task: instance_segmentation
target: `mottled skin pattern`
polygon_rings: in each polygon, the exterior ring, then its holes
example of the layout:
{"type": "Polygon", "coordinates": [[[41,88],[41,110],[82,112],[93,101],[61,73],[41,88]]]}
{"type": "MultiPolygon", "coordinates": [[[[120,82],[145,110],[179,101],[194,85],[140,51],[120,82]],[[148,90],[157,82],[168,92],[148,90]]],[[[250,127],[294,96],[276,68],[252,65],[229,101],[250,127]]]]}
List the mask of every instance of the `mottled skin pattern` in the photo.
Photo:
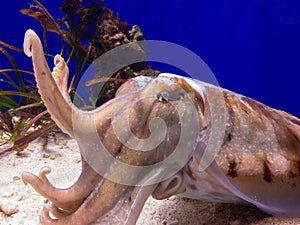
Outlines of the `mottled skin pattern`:
{"type": "MultiPolygon", "coordinates": [[[[155,79],[143,77],[132,79],[127,82],[119,89],[116,98],[106,103],[94,111],[84,112],[75,107],[72,103],[67,92],[67,83],[68,69],[63,59],[59,56],[55,57],[55,66],[52,75],[44,58],[41,44],[39,39],[33,31],[29,30],[25,35],[24,50],[27,55],[32,56],[35,75],[40,94],[52,118],[63,131],[74,137],[72,116],[81,121],[95,119],[98,135],[109,152],[119,160],[131,165],[141,166],[152,165],[169,156],[178,142],[181,125],[178,119],[178,113],[170,102],[183,101],[187,98],[191,99],[197,111],[197,119],[199,124],[199,132],[195,150],[184,167],[171,177],[157,184],[141,186],[132,186],[116,183],[99,175],[82,157],[82,172],[76,183],[68,189],[57,189],[48,181],[46,174],[50,172],[50,168],[43,168],[38,177],[30,173],[23,173],[22,177],[24,182],[32,185],[34,189],[49,200],[51,204],[45,206],[40,216],[40,223],[45,224],[81,225],[86,224],[135,224],[146,200],[151,193],[156,199],[162,199],[177,194],[188,197],[210,201],[243,203],[248,202],[253,204],[265,211],[275,215],[300,216],[300,176],[299,172],[300,136],[300,120],[284,112],[272,109],[258,102],[223,89],[177,76],[167,75],[162,75],[155,79]],[[159,117],[165,121],[168,127],[166,137],[161,144],[151,151],[135,151],[124,146],[118,139],[112,127],[112,110],[119,111],[122,119],[122,109],[140,96],[155,96],[151,98],[145,98],[133,107],[129,122],[132,132],[139,138],[145,138],[150,135],[149,122],[152,118],[159,117]],[[218,99],[213,102],[208,102],[208,89],[222,93],[226,106],[226,124],[223,138],[221,147],[214,161],[203,171],[199,169],[199,164],[207,145],[212,126],[212,119],[209,104],[219,104],[218,99]],[[196,86],[202,86],[201,91],[196,86]],[[181,90],[186,91],[183,95],[181,90]]],[[[82,136],[76,137],[81,151],[89,147],[89,129],[82,121],[82,136]]],[[[122,171],[122,176],[130,178],[129,171],[122,171]]],[[[189,110],[182,109],[185,114],[189,110]]],[[[108,172],[114,168],[108,167],[108,172]]],[[[167,169],[162,167],[160,171],[167,169]]]]}
{"type": "Polygon", "coordinates": [[[254,204],[265,211],[271,214],[285,216],[300,216],[299,206],[300,196],[300,166],[299,162],[300,152],[300,120],[285,112],[273,109],[253,100],[237,94],[224,90],[223,92],[227,111],[225,135],[221,148],[217,155],[213,164],[205,171],[208,173],[197,172],[197,166],[199,163],[199,153],[195,152],[193,159],[186,167],[188,192],[182,195],[189,196],[203,200],[213,200],[223,202],[231,198],[231,202],[239,202],[238,197],[254,204]],[[218,191],[210,186],[216,177],[229,191],[229,193],[218,191]]]}

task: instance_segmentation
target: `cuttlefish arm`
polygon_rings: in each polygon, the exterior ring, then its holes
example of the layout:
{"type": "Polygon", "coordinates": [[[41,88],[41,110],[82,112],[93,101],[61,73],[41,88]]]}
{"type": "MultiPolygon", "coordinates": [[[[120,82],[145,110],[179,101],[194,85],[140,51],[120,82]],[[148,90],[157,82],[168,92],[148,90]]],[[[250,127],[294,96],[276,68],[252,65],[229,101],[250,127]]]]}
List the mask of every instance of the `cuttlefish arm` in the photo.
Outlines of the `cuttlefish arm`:
{"type": "MultiPolygon", "coordinates": [[[[35,76],[39,90],[39,92],[52,118],[64,132],[73,137],[72,117],[70,115],[78,113],[77,108],[72,105],[70,98],[67,92],[67,81],[69,73],[68,68],[63,60],[60,56],[56,56],[54,60],[56,64],[52,73],[49,68],[45,59],[43,49],[40,40],[33,30],[29,30],[25,33],[24,46],[24,51],[27,55],[32,57],[35,76]]],[[[50,168],[43,168],[40,172],[39,178],[30,173],[23,173],[22,178],[25,183],[29,183],[41,194],[53,202],[57,203],[58,207],[62,207],[67,209],[73,211],[74,207],[78,207],[94,187],[94,185],[101,177],[84,162],[83,163],[83,170],[77,182],[71,187],[67,189],[58,189],[52,186],[46,176],[46,174],[50,173],[50,168]]]]}
{"type": "Polygon", "coordinates": [[[76,110],[72,105],[67,95],[65,86],[68,78],[68,68],[65,64],[59,57],[60,56],[55,57],[55,62],[57,66],[53,72],[53,77],[46,60],[44,56],[43,48],[40,40],[36,34],[33,30],[27,30],[25,34],[24,42],[23,46],[25,54],[30,57],[32,57],[34,70],[38,89],[44,103],[52,117],[52,118],[63,131],[73,137],[72,123],[70,115],[72,115],[72,110],[76,110]],[[62,105],[66,107],[56,107],[62,105]],[[56,82],[56,81],[58,81],[58,86],[56,82]]]}
{"type": "MultiPolygon", "coordinates": [[[[77,108],[73,106],[71,101],[67,92],[68,67],[62,58],[58,55],[56,56],[54,61],[56,65],[51,73],[44,56],[41,43],[34,31],[28,30],[25,35],[24,44],[24,50],[27,55],[32,57],[36,80],[39,90],[39,92],[52,118],[63,131],[73,137],[72,117],[72,113],[84,115],[84,112],[79,112],[77,108]]],[[[61,214],[68,215],[76,210],[93,190],[97,184],[101,181],[102,177],[89,166],[83,158],[82,163],[82,171],[76,183],[69,188],[63,189],[55,188],[49,181],[46,175],[51,172],[50,168],[42,168],[38,177],[30,173],[23,173],[22,178],[25,184],[30,183],[36,191],[52,202],[52,210],[56,216],[60,217],[61,214]],[[58,208],[64,209],[64,211],[58,210],[58,208]]]]}
{"type": "MultiPolygon", "coordinates": [[[[42,169],[39,178],[29,173],[23,173],[23,181],[30,184],[41,194],[51,201],[50,205],[45,206],[40,216],[41,224],[70,224],[74,225],[95,223],[100,224],[135,224],[139,214],[146,200],[156,187],[158,182],[165,178],[163,176],[156,182],[148,183],[148,179],[153,179],[169,170],[162,164],[153,170],[148,168],[172,154],[179,139],[181,126],[190,129],[185,123],[180,124],[179,120],[184,114],[191,124],[199,125],[198,120],[201,116],[201,112],[193,89],[182,80],[177,78],[172,79],[164,78],[155,79],[142,77],[127,82],[118,93],[116,99],[110,101],[93,111],[86,112],[78,109],[70,101],[65,87],[68,71],[65,63],[58,55],[55,60],[56,66],[52,75],[43,55],[42,46],[39,39],[33,31],[29,30],[25,33],[24,48],[27,55],[32,56],[35,75],[40,94],[52,118],[63,131],[76,138],[83,157],[82,172],[78,181],[69,189],[58,189],[52,186],[46,176],[50,169],[42,169]],[[108,164],[101,154],[97,153],[99,139],[110,155],[118,159],[118,164],[108,164]],[[115,127],[117,123],[122,128],[127,125],[133,133],[125,133],[123,141],[118,140],[115,127]],[[156,129],[159,133],[149,131],[156,126],[161,127],[160,123],[152,123],[156,118],[161,118],[167,124],[165,132],[160,135],[161,131],[156,129]],[[145,152],[140,150],[148,147],[146,143],[151,143],[151,138],[165,137],[162,143],[145,152]],[[196,114],[191,114],[189,107],[180,107],[179,113],[177,107],[185,98],[195,110],[196,114]],[[127,164],[143,169],[136,173],[122,169],[122,164],[127,164]],[[140,149],[136,150],[126,146],[123,142],[128,143],[135,143],[140,149]],[[102,173],[96,170],[98,165],[106,170],[102,173]],[[114,181],[118,177],[122,178],[122,182],[114,181]],[[97,136],[94,135],[92,128],[96,129],[97,136]],[[76,126],[73,121],[79,122],[76,126]],[[91,158],[85,154],[91,154],[91,158]],[[129,180],[133,181],[127,184],[129,180]],[[56,217],[52,218],[50,214],[56,217]]],[[[170,175],[166,181],[166,185],[161,185],[159,193],[162,197],[182,192],[184,188],[178,183],[180,175],[174,174],[174,180],[170,175]]],[[[195,140],[191,144],[195,144],[198,128],[192,134],[195,140]]],[[[192,151],[187,154],[180,154],[189,159],[192,151]]],[[[174,165],[177,171],[184,165],[174,165]]],[[[136,145],[128,144],[132,147],[136,145]]]]}
{"type": "Polygon", "coordinates": [[[79,177],[75,184],[68,188],[63,189],[57,188],[52,185],[48,179],[46,175],[50,173],[51,169],[48,167],[43,167],[40,171],[39,176],[36,176],[28,172],[24,172],[22,175],[22,179],[25,184],[29,184],[40,194],[46,198],[54,204],[59,208],[62,208],[68,213],[74,212],[84,200],[91,192],[102,177],[88,166],[84,159],[82,162],[82,172],[79,177]]]}

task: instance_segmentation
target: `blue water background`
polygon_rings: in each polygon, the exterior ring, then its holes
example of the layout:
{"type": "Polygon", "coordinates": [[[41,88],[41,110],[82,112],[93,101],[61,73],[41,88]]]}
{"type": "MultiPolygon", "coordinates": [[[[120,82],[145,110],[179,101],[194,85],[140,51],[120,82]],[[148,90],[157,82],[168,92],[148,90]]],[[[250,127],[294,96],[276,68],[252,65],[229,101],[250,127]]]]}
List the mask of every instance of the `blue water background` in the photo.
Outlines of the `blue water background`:
{"type": "MultiPolygon", "coordinates": [[[[169,41],[183,46],[194,52],[205,61],[214,73],[221,86],[260,101],[274,108],[281,109],[296,115],[300,116],[299,96],[300,82],[300,0],[294,0],[213,0],[209,1],[199,0],[154,0],[150,1],[124,0],[108,0],[104,3],[115,12],[118,12],[121,19],[128,22],[130,27],[135,24],[139,25],[147,39],[169,41]]],[[[0,39],[18,47],[22,47],[24,32],[29,28],[36,30],[41,37],[42,34],[39,23],[33,19],[20,14],[18,9],[27,7],[28,1],[12,0],[1,2],[0,39]]],[[[47,1],[42,2],[54,17],[61,17],[57,7],[61,1],[47,1]]],[[[21,69],[31,69],[31,60],[21,54],[14,54],[21,69]]],[[[49,52],[56,55],[60,50],[60,42],[54,35],[50,35],[53,44],[49,44],[49,52]]],[[[175,68],[157,65],[163,72],[178,72],[175,68]]],[[[4,57],[0,56],[0,68],[5,68],[9,65],[4,57]]],[[[25,75],[27,80],[33,78],[29,75],[25,75]]]]}

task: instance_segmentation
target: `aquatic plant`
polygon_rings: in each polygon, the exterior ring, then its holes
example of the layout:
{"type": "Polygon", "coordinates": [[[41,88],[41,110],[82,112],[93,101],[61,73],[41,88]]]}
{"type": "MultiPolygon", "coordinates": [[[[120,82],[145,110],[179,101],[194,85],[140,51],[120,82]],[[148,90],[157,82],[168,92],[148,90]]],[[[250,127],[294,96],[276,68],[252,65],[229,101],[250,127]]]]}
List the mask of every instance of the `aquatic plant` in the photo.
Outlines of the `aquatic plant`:
{"type": "Polygon", "coordinates": [[[0,151],[0,155],[14,149],[18,153],[24,149],[30,141],[34,140],[35,138],[44,134],[51,128],[55,126],[55,122],[50,122],[49,116],[46,116],[47,112],[39,95],[36,87],[27,82],[22,75],[25,73],[33,75],[33,72],[19,69],[17,63],[8,51],[11,50],[20,53],[24,51],[1,41],[0,43],[2,46],[0,49],[1,53],[5,55],[11,65],[10,69],[0,69],[1,78],[0,82],[5,85],[1,85],[0,92],[0,128],[2,135],[3,141],[0,145],[9,146],[0,151]],[[8,90],[4,90],[2,86],[7,87],[8,90]],[[10,144],[14,141],[14,145],[4,145],[6,144],[10,144]]]}
{"type": "MultiPolygon", "coordinates": [[[[28,8],[19,10],[23,14],[37,19],[40,23],[43,30],[43,47],[47,56],[52,59],[54,57],[48,54],[48,50],[47,32],[52,32],[60,36],[61,40],[61,55],[65,55],[69,62],[73,60],[75,65],[69,79],[69,92],[70,96],[76,96],[75,88],[83,72],[87,66],[104,53],[117,46],[129,43],[136,40],[144,40],[143,34],[138,26],[134,26],[130,31],[127,23],[123,21],[109,9],[103,6],[103,0],[64,0],[59,9],[63,13],[63,17],[55,20],[45,7],[37,0],[28,8]]],[[[1,81],[7,83],[14,91],[0,90],[0,118],[1,124],[0,129],[9,136],[8,140],[1,145],[13,142],[13,146],[0,150],[0,155],[14,149],[18,152],[24,149],[28,143],[40,136],[46,134],[56,125],[50,118],[37,91],[36,85],[25,81],[22,75],[24,73],[34,74],[33,72],[20,70],[13,58],[3,47],[22,53],[24,51],[1,41],[2,48],[0,50],[8,59],[13,69],[4,69],[0,70],[2,77],[1,81]],[[7,73],[13,73],[16,79],[14,79],[7,73]],[[15,120],[16,115],[18,119],[15,120]]],[[[159,71],[153,71],[146,62],[132,65],[121,70],[109,78],[97,75],[85,85],[91,86],[104,81],[105,83],[95,105],[98,106],[111,99],[115,96],[116,90],[127,80],[131,77],[141,74],[146,75],[157,75],[159,71]]]]}

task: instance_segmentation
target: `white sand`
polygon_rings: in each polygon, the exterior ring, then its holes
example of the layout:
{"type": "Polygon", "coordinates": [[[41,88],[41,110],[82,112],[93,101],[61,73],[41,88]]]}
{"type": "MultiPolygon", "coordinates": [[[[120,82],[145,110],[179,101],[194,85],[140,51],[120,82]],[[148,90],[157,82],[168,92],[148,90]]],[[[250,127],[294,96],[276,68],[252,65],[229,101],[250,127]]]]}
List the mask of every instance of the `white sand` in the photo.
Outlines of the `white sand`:
{"type": "MultiPolygon", "coordinates": [[[[50,181],[58,187],[68,187],[76,180],[80,173],[81,166],[78,148],[75,141],[68,139],[64,134],[57,134],[57,145],[51,140],[47,147],[48,151],[47,153],[41,151],[41,140],[31,144],[19,157],[13,153],[6,155],[0,159],[0,225],[39,225],[38,216],[44,204],[45,199],[35,192],[30,185],[25,186],[21,179],[21,174],[25,171],[37,174],[42,166],[48,166],[52,168],[51,174],[49,175],[50,181]]],[[[138,221],[138,225],[154,225],[158,224],[165,225],[185,225],[189,224],[194,225],[198,225],[203,224],[210,225],[214,224],[219,225],[239,225],[250,224],[254,225],[271,224],[275,225],[284,224],[300,224],[300,218],[293,219],[272,217],[253,207],[239,206],[231,204],[220,204],[203,202],[176,197],[172,197],[162,201],[153,200],[153,198],[149,198],[138,221]]]]}

